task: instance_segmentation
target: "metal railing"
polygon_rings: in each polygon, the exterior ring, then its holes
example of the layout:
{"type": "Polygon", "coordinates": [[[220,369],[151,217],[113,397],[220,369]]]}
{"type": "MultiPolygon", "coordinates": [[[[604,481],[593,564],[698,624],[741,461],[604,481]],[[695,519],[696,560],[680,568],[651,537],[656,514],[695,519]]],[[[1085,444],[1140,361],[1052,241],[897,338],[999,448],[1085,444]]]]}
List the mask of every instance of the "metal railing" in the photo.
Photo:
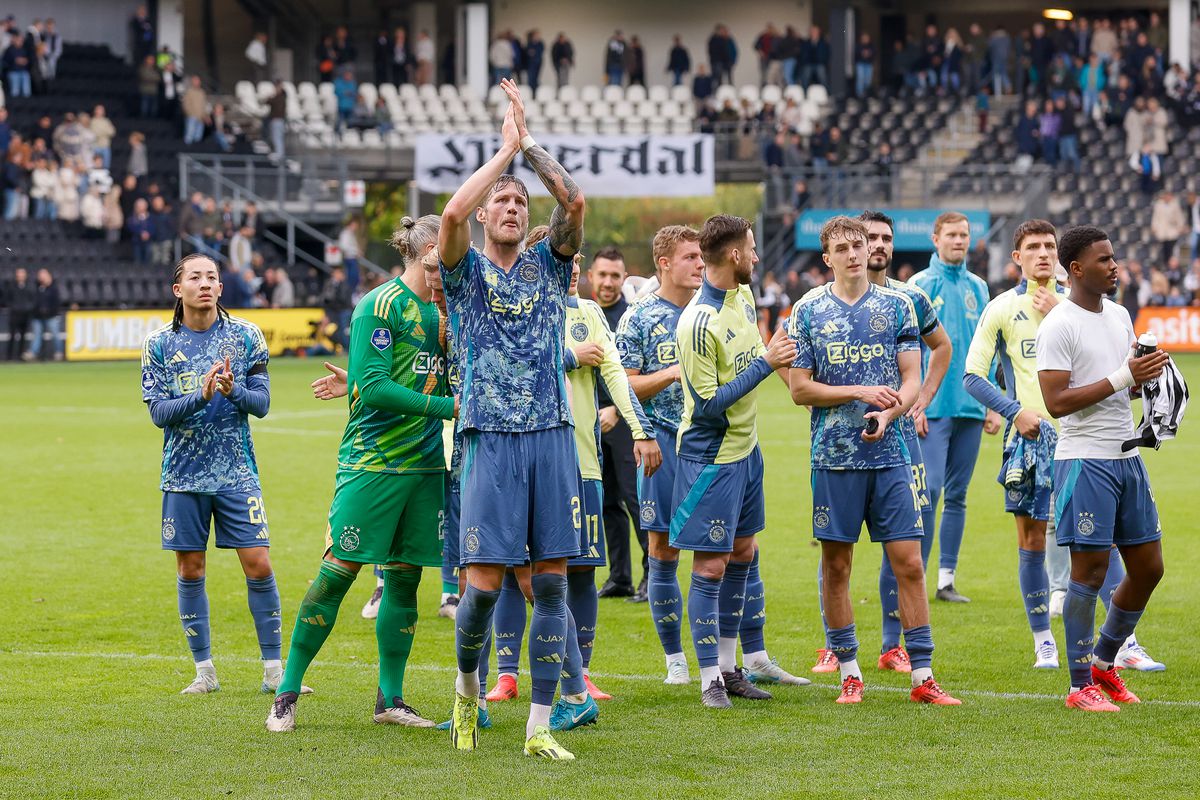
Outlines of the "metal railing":
{"type": "MultiPolygon", "coordinates": [[[[314,199],[294,207],[289,199],[288,180],[292,173],[284,164],[272,165],[273,173],[263,165],[272,163],[267,158],[251,156],[204,156],[205,164],[198,157],[180,153],[180,199],[185,202],[192,191],[205,191],[219,202],[228,197],[236,202],[254,201],[264,219],[277,221],[285,227],[285,237],[265,229],[262,234],[265,239],[283,249],[288,265],[294,265],[298,259],[325,272],[329,272],[329,265],[297,246],[297,234],[303,234],[324,247],[337,242],[296,215],[307,207],[315,216],[318,212],[314,199]],[[274,198],[269,198],[254,190],[270,186],[275,189],[274,198]]],[[[360,254],[358,261],[362,267],[386,276],[389,272],[360,254]]],[[[336,207],[344,212],[339,181],[336,207]]]]}

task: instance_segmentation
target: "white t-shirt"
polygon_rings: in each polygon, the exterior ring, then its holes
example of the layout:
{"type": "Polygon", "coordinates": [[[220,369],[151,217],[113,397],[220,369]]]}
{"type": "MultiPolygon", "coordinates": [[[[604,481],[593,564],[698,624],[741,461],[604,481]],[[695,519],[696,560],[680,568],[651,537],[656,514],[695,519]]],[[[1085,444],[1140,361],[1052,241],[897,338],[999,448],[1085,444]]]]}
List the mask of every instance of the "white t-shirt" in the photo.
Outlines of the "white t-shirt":
{"type": "MultiPolygon", "coordinates": [[[[1061,302],[1049,312],[1039,327],[1036,339],[1036,363],[1039,371],[1070,371],[1069,387],[1074,388],[1089,385],[1107,377],[1122,366],[1128,358],[1136,336],[1128,313],[1124,307],[1104,298],[1101,313],[1090,312],[1071,301],[1061,302]]],[[[1137,457],[1137,449],[1122,453],[1121,444],[1135,436],[1130,398],[1127,391],[1120,391],[1094,405],[1063,417],[1055,456],[1056,460],[1081,459],[1115,459],[1137,457]]]]}

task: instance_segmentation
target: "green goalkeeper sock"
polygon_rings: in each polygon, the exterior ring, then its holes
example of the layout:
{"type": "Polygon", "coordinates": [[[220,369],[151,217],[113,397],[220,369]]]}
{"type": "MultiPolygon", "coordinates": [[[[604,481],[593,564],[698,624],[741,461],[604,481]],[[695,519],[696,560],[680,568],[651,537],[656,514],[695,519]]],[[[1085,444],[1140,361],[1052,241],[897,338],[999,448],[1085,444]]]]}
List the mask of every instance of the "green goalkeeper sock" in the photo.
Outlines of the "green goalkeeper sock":
{"type": "Polygon", "coordinates": [[[395,698],[403,698],[403,684],[407,661],[411,651],[418,617],[417,604],[417,592],[422,573],[421,568],[387,568],[383,570],[384,580],[384,589],[378,613],[376,628],[380,665],[379,686],[386,707],[393,707],[395,698]]]}
{"type": "Polygon", "coordinates": [[[308,590],[299,608],[297,621],[291,637],[285,673],[277,692],[277,696],[287,692],[299,693],[304,674],[327,638],[335,622],[340,604],[357,576],[354,572],[328,561],[323,561],[317,577],[308,590]]]}

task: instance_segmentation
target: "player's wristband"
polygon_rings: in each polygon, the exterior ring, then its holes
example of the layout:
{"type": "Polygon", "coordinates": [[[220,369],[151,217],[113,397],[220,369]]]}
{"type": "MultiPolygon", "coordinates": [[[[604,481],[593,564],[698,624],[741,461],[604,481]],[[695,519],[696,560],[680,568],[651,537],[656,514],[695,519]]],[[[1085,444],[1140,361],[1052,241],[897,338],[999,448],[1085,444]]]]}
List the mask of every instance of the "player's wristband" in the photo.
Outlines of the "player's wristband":
{"type": "Polygon", "coordinates": [[[535,141],[531,135],[527,134],[523,137],[522,137],[519,143],[521,151],[524,152],[536,145],[535,141]]]}
{"type": "Polygon", "coordinates": [[[1136,384],[1129,366],[1126,362],[1117,370],[1108,376],[1107,379],[1113,387],[1115,392],[1118,392],[1132,388],[1136,384]]]}

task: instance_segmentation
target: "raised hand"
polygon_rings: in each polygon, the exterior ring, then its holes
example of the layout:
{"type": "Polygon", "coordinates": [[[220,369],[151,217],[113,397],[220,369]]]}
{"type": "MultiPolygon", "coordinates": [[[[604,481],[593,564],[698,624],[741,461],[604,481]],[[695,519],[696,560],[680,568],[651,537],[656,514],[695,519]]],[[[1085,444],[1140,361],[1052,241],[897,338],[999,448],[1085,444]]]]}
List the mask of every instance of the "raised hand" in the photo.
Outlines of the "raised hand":
{"type": "Polygon", "coordinates": [[[219,361],[216,365],[219,369],[216,375],[216,389],[228,398],[234,387],[234,375],[231,367],[230,358],[227,357],[222,365],[219,361]]]}
{"type": "Polygon", "coordinates": [[[348,389],[347,371],[326,361],[323,366],[332,374],[323,376],[312,382],[311,386],[315,398],[321,400],[329,400],[347,396],[348,389]]]}
{"type": "Polygon", "coordinates": [[[201,385],[202,396],[205,401],[211,401],[217,390],[217,375],[222,365],[219,363],[214,363],[207,372],[202,380],[201,385]]]}
{"type": "Polygon", "coordinates": [[[794,340],[786,336],[777,336],[773,338],[764,355],[769,366],[774,370],[791,366],[797,356],[797,346],[794,340]]]}
{"type": "Polygon", "coordinates": [[[515,121],[514,109],[511,103],[505,114],[502,124],[501,131],[503,146],[511,151],[515,153],[519,148],[519,144],[521,137],[515,121]]]}
{"type": "Polygon", "coordinates": [[[572,348],[572,350],[580,366],[597,367],[602,363],[604,356],[603,348],[598,344],[591,342],[585,342],[572,348]]]}
{"type": "Polygon", "coordinates": [[[519,90],[515,82],[510,79],[503,79],[500,84],[510,101],[509,109],[513,112],[514,120],[518,133],[518,140],[528,134],[525,118],[525,112],[522,98],[519,90]]]}

